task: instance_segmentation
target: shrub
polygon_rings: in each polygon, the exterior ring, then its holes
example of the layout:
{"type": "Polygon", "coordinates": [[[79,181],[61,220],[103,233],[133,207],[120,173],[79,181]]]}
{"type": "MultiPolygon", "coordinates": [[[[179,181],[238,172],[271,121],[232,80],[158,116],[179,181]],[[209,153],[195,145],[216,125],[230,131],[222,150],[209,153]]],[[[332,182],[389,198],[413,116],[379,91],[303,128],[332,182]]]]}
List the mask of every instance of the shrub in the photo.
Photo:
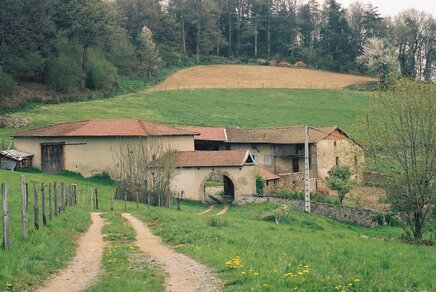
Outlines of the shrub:
{"type": "Polygon", "coordinates": [[[86,82],[86,87],[92,89],[106,89],[112,87],[116,83],[117,75],[117,70],[115,66],[104,58],[101,53],[95,52],[91,52],[90,57],[86,82]]]}
{"type": "Polygon", "coordinates": [[[10,95],[13,93],[14,89],[16,86],[17,85],[15,81],[9,74],[5,73],[0,73],[0,96],[5,96],[10,95]]]}
{"type": "Polygon", "coordinates": [[[45,63],[46,60],[43,57],[40,52],[33,52],[23,56],[19,56],[14,54],[10,54],[4,57],[4,67],[7,72],[10,72],[11,75],[18,79],[31,79],[40,76],[44,69],[45,63]]]}
{"type": "Polygon", "coordinates": [[[72,57],[64,53],[59,56],[53,58],[48,61],[47,74],[47,81],[48,85],[57,91],[64,93],[68,93],[72,91],[72,89],[80,87],[81,77],[81,67],[79,63],[72,57]]]}
{"type": "Polygon", "coordinates": [[[341,205],[346,195],[351,189],[353,185],[353,182],[351,178],[352,173],[349,167],[337,165],[333,167],[328,171],[327,184],[330,189],[338,191],[338,197],[341,205]]]}
{"type": "Polygon", "coordinates": [[[261,179],[263,178],[259,176],[256,176],[256,192],[258,195],[262,195],[264,194],[265,180],[261,179]]]}

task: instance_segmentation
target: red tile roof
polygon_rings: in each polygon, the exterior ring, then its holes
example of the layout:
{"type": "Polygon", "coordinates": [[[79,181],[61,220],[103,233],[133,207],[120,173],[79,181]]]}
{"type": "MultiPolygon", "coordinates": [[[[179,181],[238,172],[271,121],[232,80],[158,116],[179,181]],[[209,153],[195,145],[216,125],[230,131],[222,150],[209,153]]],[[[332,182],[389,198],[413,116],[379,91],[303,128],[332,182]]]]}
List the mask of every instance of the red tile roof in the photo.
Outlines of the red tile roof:
{"type": "MultiPolygon", "coordinates": [[[[192,130],[201,134],[195,137],[195,140],[220,141],[231,143],[263,143],[286,144],[293,144],[304,143],[304,126],[288,126],[290,127],[267,128],[215,128],[203,127],[192,128],[192,130]]],[[[338,126],[335,125],[331,126],[312,128],[309,131],[309,142],[312,143],[317,142],[324,139],[336,130],[343,132],[338,126]]]]}
{"type": "Polygon", "coordinates": [[[271,180],[280,179],[280,176],[279,176],[272,172],[262,167],[258,166],[256,168],[256,175],[261,177],[265,180],[271,180]]]}
{"type": "Polygon", "coordinates": [[[196,136],[195,139],[197,140],[218,141],[224,141],[228,138],[226,138],[225,128],[215,127],[188,127],[186,128],[182,128],[182,129],[199,133],[200,135],[196,136]]]}
{"type": "Polygon", "coordinates": [[[176,156],[177,166],[182,167],[209,167],[232,166],[236,166],[240,167],[248,163],[252,163],[250,159],[249,152],[245,150],[229,150],[227,151],[184,151],[176,152],[176,156]]]}
{"type": "Polygon", "coordinates": [[[193,136],[199,134],[194,132],[149,122],[144,120],[124,119],[117,120],[89,120],[72,122],[57,124],[16,133],[14,137],[55,137],[62,136],[73,137],[96,136],[193,136]]]}

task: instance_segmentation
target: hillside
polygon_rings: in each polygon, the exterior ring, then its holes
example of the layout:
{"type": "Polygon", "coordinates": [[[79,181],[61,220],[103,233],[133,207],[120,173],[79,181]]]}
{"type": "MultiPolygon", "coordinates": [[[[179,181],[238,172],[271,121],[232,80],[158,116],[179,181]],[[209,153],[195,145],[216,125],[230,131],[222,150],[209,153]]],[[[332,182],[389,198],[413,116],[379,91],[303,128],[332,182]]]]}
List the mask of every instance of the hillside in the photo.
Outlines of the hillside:
{"type": "MultiPolygon", "coordinates": [[[[70,121],[89,119],[131,118],[144,119],[156,122],[178,126],[192,125],[205,126],[233,126],[248,127],[271,126],[282,126],[304,124],[319,125],[338,124],[350,131],[358,114],[369,98],[369,93],[335,89],[199,89],[197,90],[162,91],[148,93],[135,93],[107,99],[51,105],[36,105],[25,110],[14,113],[14,116],[27,120],[30,127],[37,127],[49,124],[70,121]]],[[[22,129],[0,129],[0,146],[3,138],[8,145],[8,136],[22,129]]]]}
{"type": "Polygon", "coordinates": [[[343,74],[309,69],[266,66],[233,65],[211,65],[207,66],[197,66],[181,70],[169,76],[161,83],[147,91],[187,89],[212,88],[293,88],[332,89],[344,88],[349,85],[363,83],[376,80],[371,77],[347,74],[343,74]]]}

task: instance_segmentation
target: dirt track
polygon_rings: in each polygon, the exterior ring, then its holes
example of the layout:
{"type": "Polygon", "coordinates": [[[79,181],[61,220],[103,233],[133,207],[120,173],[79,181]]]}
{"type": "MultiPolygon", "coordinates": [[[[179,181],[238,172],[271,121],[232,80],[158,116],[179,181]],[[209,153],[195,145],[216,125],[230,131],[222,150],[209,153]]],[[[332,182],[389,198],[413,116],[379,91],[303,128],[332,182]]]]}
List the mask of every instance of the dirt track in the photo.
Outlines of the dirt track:
{"type": "Polygon", "coordinates": [[[375,79],[369,77],[356,75],[334,73],[330,72],[306,69],[265,66],[239,65],[210,65],[206,66],[197,66],[181,70],[171,75],[162,82],[147,91],[171,90],[184,89],[217,88],[316,88],[320,89],[327,88],[342,88],[348,85],[353,84],[371,81],[375,79]]]}
{"type": "Polygon", "coordinates": [[[78,242],[78,247],[76,255],[68,267],[55,275],[40,291],[51,291],[58,292],[79,291],[90,285],[97,276],[102,266],[101,262],[102,254],[105,244],[101,233],[101,229],[105,224],[99,213],[92,213],[91,216],[92,220],[92,224],[86,233],[81,236],[78,242]]]}
{"type": "Polygon", "coordinates": [[[137,237],[136,244],[148,255],[163,265],[164,270],[169,274],[166,283],[166,291],[177,292],[198,292],[219,291],[221,287],[221,283],[218,277],[211,272],[207,267],[182,254],[180,254],[162,244],[160,238],[152,234],[149,228],[140,221],[130,214],[124,212],[123,217],[127,219],[131,226],[135,229],[137,237]]]}

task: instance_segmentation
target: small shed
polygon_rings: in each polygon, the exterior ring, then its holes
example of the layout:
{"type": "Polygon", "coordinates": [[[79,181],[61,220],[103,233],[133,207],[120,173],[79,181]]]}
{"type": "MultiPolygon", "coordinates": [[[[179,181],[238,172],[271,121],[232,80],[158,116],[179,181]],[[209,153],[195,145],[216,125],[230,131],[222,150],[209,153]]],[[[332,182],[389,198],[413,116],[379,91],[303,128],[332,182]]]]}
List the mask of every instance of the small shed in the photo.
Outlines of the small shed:
{"type": "Polygon", "coordinates": [[[32,160],[34,155],[30,153],[25,152],[16,150],[2,150],[4,151],[0,151],[0,168],[2,169],[13,170],[20,168],[31,168],[32,166],[32,160]]]}

